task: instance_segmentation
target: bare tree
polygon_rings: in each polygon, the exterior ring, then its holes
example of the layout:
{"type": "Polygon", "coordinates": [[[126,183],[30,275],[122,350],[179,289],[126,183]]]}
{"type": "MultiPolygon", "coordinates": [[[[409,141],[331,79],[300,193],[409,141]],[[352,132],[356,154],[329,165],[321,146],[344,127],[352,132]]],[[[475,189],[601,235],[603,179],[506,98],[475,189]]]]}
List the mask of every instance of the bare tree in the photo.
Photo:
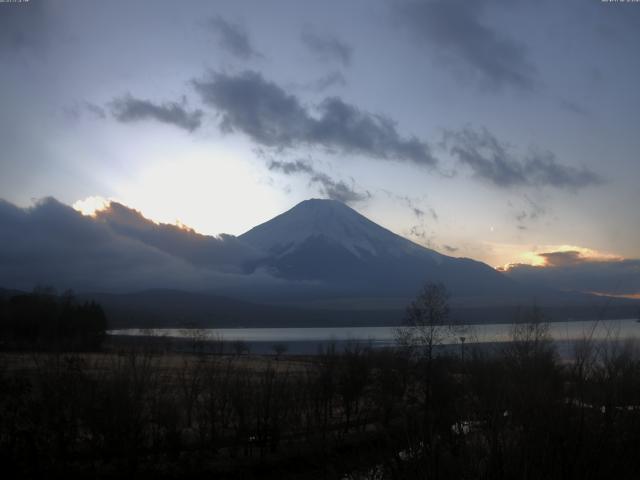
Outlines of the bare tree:
{"type": "Polygon", "coordinates": [[[413,349],[418,349],[428,362],[432,360],[435,347],[441,344],[448,337],[455,333],[454,325],[449,322],[450,309],[449,304],[449,294],[444,284],[427,282],[423,287],[415,299],[411,302],[407,308],[403,326],[396,331],[396,341],[399,345],[413,349]]]}
{"type": "Polygon", "coordinates": [[[409,353],[416,352],[418,356],[415,371],[418,397],[416,414],[411,425],[406,425],[407,448],[416,451],[424,449],[426,462],[421,473],[427,476],[437,476],[439,453],[439,437],[437,433],[438,415],[441,405],[436,404],[442,400],[436,393],[436,389],[441,386],[442,380],[446,374],[437,367],[434,355],[436,347],[441,346],[448,337],[454,338],[456,330],[449,320],[449,294],[444,284],[427,282],[422,288],[415,299],[407,307],[403,328],[397,330],[396,340],[400,345],[406,347],[409,353]]]}
{"type": "Polygon", "coordinates": [[[520,363],[552,357],[556,352],[549,329],[549,324],[546,320],[540,308],[536,304],[532,308],[523,310],[518,312],[518,317],[511,330],[511,342],[507,343],[505,347],[505,352],[510,361],[520,363]]]}

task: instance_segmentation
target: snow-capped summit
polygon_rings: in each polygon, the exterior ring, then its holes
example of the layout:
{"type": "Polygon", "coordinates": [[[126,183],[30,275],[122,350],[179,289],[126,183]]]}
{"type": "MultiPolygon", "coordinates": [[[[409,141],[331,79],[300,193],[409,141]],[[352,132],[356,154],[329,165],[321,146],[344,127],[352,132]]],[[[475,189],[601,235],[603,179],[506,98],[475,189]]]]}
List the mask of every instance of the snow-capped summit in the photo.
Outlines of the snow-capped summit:
{"type": "Polygon", "coordinates": [[[399,256],[413,252],[430,253],[434,261],[440,260],[441,254],[425,249],[404,238],[399,236],[371,221],[343,203],[335,200],[317,199],[310,199],[300,203],[288,211],[267,222],[253,228],[239,237],[246,243],[278,257],[289,254],[309,239],[323,239],[330,244],[344,248],[357,257],[388,255],[399,256]]]}

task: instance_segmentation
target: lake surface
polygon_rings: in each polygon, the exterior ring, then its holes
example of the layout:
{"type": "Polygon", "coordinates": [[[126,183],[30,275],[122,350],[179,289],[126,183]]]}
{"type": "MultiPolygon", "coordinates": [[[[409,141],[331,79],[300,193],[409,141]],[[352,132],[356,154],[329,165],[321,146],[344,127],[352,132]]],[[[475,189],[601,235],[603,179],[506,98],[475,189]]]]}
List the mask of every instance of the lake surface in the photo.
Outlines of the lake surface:
{"type": "MultiPolygon", "coordinates": [[[[130,329],[112,330],[107,333],[112,335],[165,337],[186,339],[198,335],[210,340],[221,339],[228,343],[241,340],[249,344],[252,352],[259,353],[271,352],[273,344],[280,343],[285,344],[290,353],[313,353],[320,346],[335,342],[338,346],[347,344],[351,342],[368,343],[375,347],[390,346],[394,344],[397,327],[339,327],[317,328],[234,328],[208,329],[130,329]]],[[[622,320],[578,321],[554,322],[549,324],[549,332],[554,341],[565,344],[588,337],[600,341],[634,338],[640,338],[640,322],[634,319],[622,320]]],[[[444,345],[460,344],[460,337],[464,337],[465,343],[482,344],[506,342],[512,339],[514,324],[485,324],[481,325],[457,325],[455,333],[443,328],[441,334],[444,345]]]]}

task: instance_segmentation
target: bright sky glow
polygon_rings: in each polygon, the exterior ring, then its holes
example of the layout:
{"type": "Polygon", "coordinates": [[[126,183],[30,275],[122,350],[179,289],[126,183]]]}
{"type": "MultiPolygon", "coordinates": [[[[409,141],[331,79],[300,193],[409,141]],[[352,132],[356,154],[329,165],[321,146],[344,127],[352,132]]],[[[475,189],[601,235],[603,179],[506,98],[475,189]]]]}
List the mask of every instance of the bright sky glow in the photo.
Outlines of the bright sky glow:
{"type": "Polygon", "coordinates": [[[92,196],[81,200],[76,201],[72,205],[73,208],[81,213],[86,216],[93,216],[97,212],[105,209],[108,207],[111,200],[103,197],[96,196],[92,196]]]}

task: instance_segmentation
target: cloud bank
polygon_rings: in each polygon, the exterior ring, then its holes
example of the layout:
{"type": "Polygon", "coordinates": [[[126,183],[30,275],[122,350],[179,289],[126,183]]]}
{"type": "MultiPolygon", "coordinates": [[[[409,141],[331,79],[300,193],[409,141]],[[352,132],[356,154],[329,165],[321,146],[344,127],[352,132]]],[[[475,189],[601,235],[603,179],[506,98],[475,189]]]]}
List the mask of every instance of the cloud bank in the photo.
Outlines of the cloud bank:
{"type": "Polygon", "coordinates": [[[115,203],[95,217],[85,216],[52,198],[46,198],[30,208],[23,209],[0,199],[0,287],[30,289],[37,284],[53,285],[58,288],[72,288],[82,291],[100,290],[111,291],[127,291],[146,288],[174,288],[196,290],[212,290],[221,286],[238,285],[252,286],[274,284],[275,279],[262,273],[245,274],[242,270],[245,261],[255,258],[257,252],[232,236],[212,237],[203,235],[171,225],[156,224],[144,218],[140,213],[115,203]]]}
{"type": "Polygon", "coordinates": [[[589,258],[576,251],[562,251],[538,254],[546,260],[546,266],[534,266],[522,264],[512,265],[505,273],[512,278],[524,282],[564,290],[599,293],[613,295],[640,295],[640,259],[611,259],[589,258]]]}
{"type": "Polygon", "coordinates": [[[146,218],[139,212],[116,202],[111,202],[106,208],[95,213],[95,221],[104,224],[115,233],[141,242],[177,258],[181,259],[195,266],[232,273],[242,273],[242,265],[249,260],[254,260],[260,256],[259,252],[239,240],[235,236],[224,234],[216,237],[200,234],[191,229],[169,224],[156,223],[146,218]]]}

